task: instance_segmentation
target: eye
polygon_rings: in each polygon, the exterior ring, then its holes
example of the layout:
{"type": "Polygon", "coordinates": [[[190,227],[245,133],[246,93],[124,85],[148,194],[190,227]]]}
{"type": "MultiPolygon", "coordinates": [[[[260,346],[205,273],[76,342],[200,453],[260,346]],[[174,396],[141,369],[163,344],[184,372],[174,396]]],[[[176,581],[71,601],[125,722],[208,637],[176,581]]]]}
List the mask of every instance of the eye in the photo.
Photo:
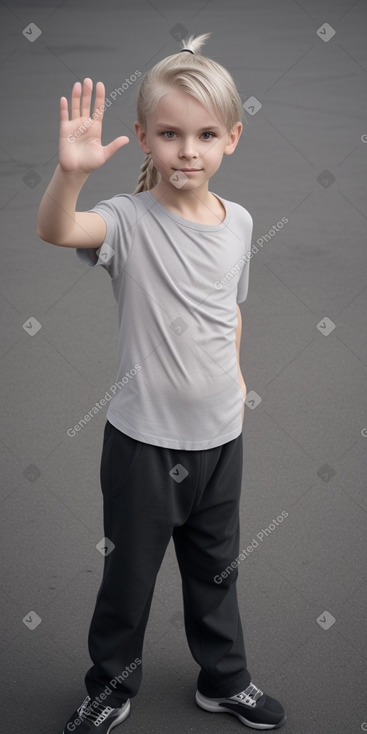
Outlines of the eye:
{"type": "MultiPolygon", "coordinates": [[[[208,142],[213,137],[215,137],[215,134],[209,131],[207,132],[202,133],[202,135],[209,135],[211,136],[211,138],[207,138],[206,139],[208,142]]],[[[169,135],[173,135],[177,134],[173,131],[165,131],[161,133],[162,136],[169,135]]],[[[170,136],[169,138],[165,138],[168,139],[172,139],[170,136]]]]}

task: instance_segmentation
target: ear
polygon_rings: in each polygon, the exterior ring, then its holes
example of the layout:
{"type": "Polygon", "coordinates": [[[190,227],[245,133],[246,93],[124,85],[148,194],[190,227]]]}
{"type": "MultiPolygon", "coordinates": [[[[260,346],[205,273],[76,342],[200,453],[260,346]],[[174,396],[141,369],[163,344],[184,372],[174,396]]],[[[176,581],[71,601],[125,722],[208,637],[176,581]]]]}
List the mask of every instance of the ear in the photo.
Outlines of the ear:
{"type": "Polygon", "coordinates": [[[149,147],[146,141],[146,133],[139,123],[136,120],[134,123],[134,130],[140,146],[143,151],[143,152],[147,154],[151,152],[149,147]]]}
{"type": "Polygon", "coordinates": [[[228,142],[225,147],[223,153],[225,155],[231,155],[234,151],[237,145],[243,129],[242,123],[239,120],[233,127],[231,131],[228,135],[228,142]]]}

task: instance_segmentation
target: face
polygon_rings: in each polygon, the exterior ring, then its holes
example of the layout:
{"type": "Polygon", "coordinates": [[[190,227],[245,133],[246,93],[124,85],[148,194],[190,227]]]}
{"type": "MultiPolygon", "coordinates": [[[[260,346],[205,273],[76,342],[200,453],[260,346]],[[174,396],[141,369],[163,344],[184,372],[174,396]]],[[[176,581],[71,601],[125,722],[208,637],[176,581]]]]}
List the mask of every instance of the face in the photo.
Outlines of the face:
{"type": "Polygon", "coordinates": [[[140,146],[145,153],[151,153],[154,164],[160,174],[165,185],[177,188],[170,179],[178,171],[182,171],[188,179],[180,188],[187,190],[200,188],[213,176],[220,166],[223,155],[231,155],[235,149],[242,130],[242,124],[238,121],[229,135],[222,122],[217,119],[197,100],[185,93],[171,88],[160,100],[155,110],[148,118],[146,132],[141,128],[138,122],[135,122],[135,130],[140,146]],[[196,169],[194,173],[188,171],[188,169],[196,169]]]}

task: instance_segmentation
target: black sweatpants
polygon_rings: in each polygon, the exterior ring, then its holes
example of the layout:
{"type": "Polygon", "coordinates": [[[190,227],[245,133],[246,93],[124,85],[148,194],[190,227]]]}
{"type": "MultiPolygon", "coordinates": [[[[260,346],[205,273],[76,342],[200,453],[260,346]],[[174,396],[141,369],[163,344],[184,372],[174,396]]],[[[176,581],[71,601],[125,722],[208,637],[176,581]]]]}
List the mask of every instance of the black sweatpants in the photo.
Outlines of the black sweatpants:
{"type": "Polygon", "coordinates": [[[118,430],[107,420],[105,428],[100,471],[101,488],[103,495],[105,537],[115,545],[114,549],[105,555],[103,577],[98,593],[88,636],[89,654],[94,663],[85,676],[86,691],[92,698],[106,692],[106,705],[117,706],[138,693],[142,677],[142,661],[143,642],[157,575],[172,536],[181,575],[186,636],[193,657],[201,668],[196,685],[202,694],[211,697],[224,697],[235,694],[247,687],[251,680],[247,664],[236,590],[237,566],[223,578],[219,574],[239,556],[239,504],[241,488],[243,449],[242,435],[220,446],[204,450],[183,450],[156,446],[136,440],[118,430]]]}

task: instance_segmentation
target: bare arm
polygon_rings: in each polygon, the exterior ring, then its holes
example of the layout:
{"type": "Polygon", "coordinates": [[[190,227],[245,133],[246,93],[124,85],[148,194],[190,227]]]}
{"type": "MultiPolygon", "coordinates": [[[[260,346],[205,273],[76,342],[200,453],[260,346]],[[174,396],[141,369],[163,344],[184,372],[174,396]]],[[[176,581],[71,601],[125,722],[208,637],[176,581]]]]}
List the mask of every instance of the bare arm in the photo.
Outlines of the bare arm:
{"type": "Polygon", "coordinates": [[[118,137],[108,145],[102,147],[101,140],[102,126],[105,98],[105,89],[102,82],[97,82],[94,112],[90,115],[93,81],[87,77],[84,81],[82,97],[82,85],[78,82],[74,84],[72,93],[71,117],[69,121],[68,103],[65,97],[60,98],[60,120],[59,163],[42,199],[38,212],[37,233],[40,238],[56,245],[67,247],[89,248],[101,246],[106,236],[106,225],[103,217],[94,212],[75,212],[79,194],[90,173],[100,167],[119,149],[130,140],[125,136],[118,137]]]}
{"type": "Polygon", "coordinates": [[[100,246],[104,241],[106,234],[106,225],[104,220],[99,214],[92,212],[75,212],[79,193],[89,174],[63,171],[58,165],[42,199],[39,209],[37,227],[37,233],[40,238],[53,244],[66,247],[91,248],[100,246]]]}
{"type": "MultiPolygon", "coordinates": [[[[246,385],[241,371],[240,364],[240,348],[242,329],[242,316],[238,303],[236,306],[237,317],[236,338],[237,364],[237,369],[239,382],[245,398],[247,392],[246,385]]],[[[242,412],[242,420],[244,420],[245,405],[243,403],[242,412]]]]}

